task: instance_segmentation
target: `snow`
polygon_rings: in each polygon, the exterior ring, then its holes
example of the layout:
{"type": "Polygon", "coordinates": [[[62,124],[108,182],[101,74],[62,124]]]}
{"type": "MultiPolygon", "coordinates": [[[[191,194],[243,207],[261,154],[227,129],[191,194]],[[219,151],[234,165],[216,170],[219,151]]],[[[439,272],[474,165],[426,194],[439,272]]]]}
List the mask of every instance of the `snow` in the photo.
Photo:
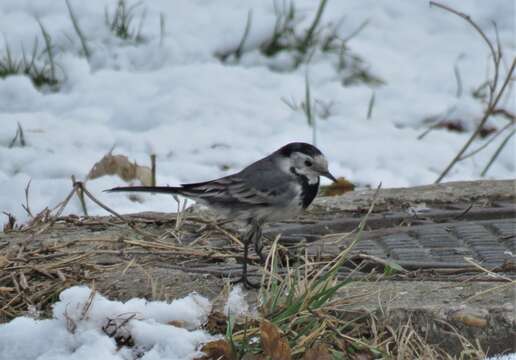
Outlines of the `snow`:
{"type": "Polygon", "coordinates": [[[185,360],[199,357],[201,345],[217,338],[199,329],[201,324],[205,322],[211,309],[211,303],[205,298],[196,294],[191,294],[184,298],[175,300],[170,303],[135,298],[126,302],[112,301],[96,293],[88,310],[84,312],[91,290],[86,286],[76,286],[65,290],[60,294],[58,302],[53,306],[53,319],[40,320],[27,317],[19,317],[6,324],[0,324],[0,360],[16,359],[21,360],[65,360],[85,360],[89,359],[124,360],[133,359],[139,354],[143,360],[165,359],[169,360],[178,359],[185,360]],[[111,328],[106,326],[109,319],[114,319],[120,325],[127,318],[131,319],[115,333],[124,337],[130,334],[135,343],[133,348],[123,347],[118,351],[115,339],[106,334],[111,328]],[[181,328],[175,325],[181,322],[181,328]],[[106,328],[106,333],[101,329],[106,328]]]}
{"type": "Polygon", "coordinates": [[[245,299],[245,295],[243,291],[241,286],[234,286],[230,292],[226,303],[224,309],[224,313],[229,317],[236,317],[248,315],[250,314],[249,305],[245,299]]]}
{"type": "MultiPolygon", "coordinates": [[[[107,0],[70,1],[92,54],[89,61],[84,57],[64,2],[49,0],[30,1],[2,0],[0,4],[0,52],[7,40],[13,56],[20,56],[23,47],[27,53],[38,36],[41,50],[43,42],[35,16],[44,24],[56,49],[57,74],[63,81],[60,91],[37,90],[25,76],[12,76],[0,80],[0,210],[12,213],[21,221],[27,219],[22,204],[26,184],[31,179],[30,203],[34,213],[59,203],[71,189],[71,175],[83,180],[94,164],[113,148],[113,153],[125,155],[139,164],[148,165],[151,152],[157,154],[157,182],[162,185],[201,181],[232,173],[290,141],[311,141],[312,133],[302,112],[294,111],[283,103],[282,98],[302,102],[305,91],[305,76],[308,71],[313,98],[334,104],[327,119],[317,119],[317,145],[328,156],[332,172],[360,185],[408,186],[432,183],[471,134],[434,130],[422,140],[416,139],[427,127],[423,119],[448,113],[454,118],[464,118],[470,132],[482,109],[469,93],[484,81],[490,65],[486,46],[475,32],[461,19],[421,1],[378,2],[373,0],[329,1],[322,22],[342,22],[339,31],[345,38],[368,19],[368,24],[361,33],[349,41],[351,51],[363,58],[371,72],[385,81],[385,85],[375,88],[362,84],[344,87],[334,67],[335,58],[316,52],[309,64],[292,71],[272,71],[271,66],[284,67],[293,59],[286,53],[266,59],[255,48],[273,32],[275,20],[273,1],[262,0],[211,2],[200,0],[162,0],[144,1],[135,10],[137,19],[146,11],[141,43],[120,40],[111,33],[104,20],[105,8],[112,15],[116,2],[107,0]],[[252,27],[239,64],[221,63],[213,54],[236,47],[240,42],[250,8],[252,12],[252,27]],[[17,122],[24,130],[27,146],[8,147],[17,130],[17,122]],[[464,94],[457,99],[453,69],[456,64],[461,74],[464,94]],[[374,92],[375,102],[371,119],[366,119],[368,104],[374,92]],[[165,21],[165,34],[160,35],[160,13],[165,21]]],[[[492,19],[497,23],[507,62],[514,54],[514,3],[506,0],[465,2],[454,0],[446,3],[471,15],[493,39],[492,19]]],[[[117,176],[110,176],[88,181],[88,189],[102,201],[121,213],[147,211],[175,211],[176,203],[161,196],[146,195],[143,203],[131,202],[125,194],[102,194],[103,189],[124,184],[117,176]]],[[[445,180],[475,180],[504,136],[500,136],[483,152],[458,164],[445,180]]],[[[514,136],[488,173],[488,178],[514,178],[515,141],[514,136]]],[[[295,0],[301,18],[298,30],[307,29],[314,16],[318,0],[295,0]]],[[[79,201],[74,199],[64,213],[81,213],[79,201]]],[[[104,210],[88,202],[89,214],[105,214],[104,210]]],[[[504,106],[512,111],[516,108],[514,98],[505,101],[504,106]]],[[[506,120],[496,118],[491,124],[501,128],[506,120]]]]}

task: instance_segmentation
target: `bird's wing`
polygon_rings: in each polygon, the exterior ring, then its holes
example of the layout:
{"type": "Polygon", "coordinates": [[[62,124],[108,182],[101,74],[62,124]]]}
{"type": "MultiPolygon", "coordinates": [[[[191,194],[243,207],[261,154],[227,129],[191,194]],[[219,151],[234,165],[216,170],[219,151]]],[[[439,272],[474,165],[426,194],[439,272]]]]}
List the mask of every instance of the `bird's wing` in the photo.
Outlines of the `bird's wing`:
{"type": "Polygon", "coordinates": [[[254,206],[260,205],[267,206],[272,206],[288,201],[297,194],[293,188],[288,175],[281,172],[269,164],[265,163],[256,163],[251,166],[236,174],[203,183],[187,184],[182,185],[181,193],[189,197],[200,200],[213,205],[220,204],[230,205],[228,204],[254,206]]]}

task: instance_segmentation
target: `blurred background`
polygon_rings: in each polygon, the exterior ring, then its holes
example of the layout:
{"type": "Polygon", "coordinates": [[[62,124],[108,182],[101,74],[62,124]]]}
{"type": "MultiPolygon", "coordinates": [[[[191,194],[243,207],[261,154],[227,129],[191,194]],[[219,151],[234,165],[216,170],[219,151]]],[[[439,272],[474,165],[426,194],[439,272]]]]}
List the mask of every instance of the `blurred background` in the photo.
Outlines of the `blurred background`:
{"type": "MultiPolygon", "coordinates": [[[[176,204],[163,196],[106,195],[102,190],[127,183],[169,185],[206,180],[232,173],[290,141],[314,142],[329,158],[331,171],[361,187],[375,186],[381,181],[384,187],[403,187],[458,180],[515,178],[514,116],[516,109],[510,75],[515,53],[515,10],[513,1],[446,1],[441,4],[471,16],[480,32],[456,13],[427,1],[303,0],[228,0],[221,2],[201,0],[106,1],[6,0],[0,1],[0,151],[0,209],[22,220],[43,209],[55,207],[72,189],[71,177],[84,182],[93,194],[119,212],[176,211],[176,204]],[[151,158],[155,158],[156,179],[152,179],[151,158]]],[[[65,213],[83,213],[79,199],[73,198],[65,213]]],[[[104,214],[94,203],[87,204],[89,214],[104,214]]]]}

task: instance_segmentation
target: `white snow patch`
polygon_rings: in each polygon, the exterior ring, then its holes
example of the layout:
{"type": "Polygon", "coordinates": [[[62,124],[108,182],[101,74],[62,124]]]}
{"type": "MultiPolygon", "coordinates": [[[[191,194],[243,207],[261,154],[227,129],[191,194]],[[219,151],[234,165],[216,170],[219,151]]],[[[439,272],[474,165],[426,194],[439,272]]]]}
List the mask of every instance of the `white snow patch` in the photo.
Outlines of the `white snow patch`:
{"type": "Polygon", "coordinates": [[[88,311],[83,316],[86,301],[92,292],[88,287],[76,286],[63,291],[53,309],[53,319],[37,320],[26,317],[19,317],[6,324],[0,324],[0,359],[37,360],[85,360],[90,359],[127,360],[135,358],[137,352],[143,353],[142,360],[161,359],[187,360],[200,355],[199,349],[201,345],[215,338],[199,328],[206,320],[211,308],[210,302],[202,296],[195,294],[168,303],[160,301],[148,301],[144,299],[132,299],[126,302],[112,301],[96,293],[88,311]],[[110,319],[121,322],[129,318],[128,324],[116,334],[131,335],[135,345],[133,349],[125,347],[118,350],[115,340],[107,335],[102,329],[110,319]],[[183,329],[167,323],[171,321],[178,321],[185,325],[183,329]]]}
{"type": "Polygon", "coordinates": [[[249,315],[249,305],[245,299],[245,295],[243,291],[241,286],[235,286],[230,292],[226,303],[224,307],[224,312],[228,317],[230,316],[239,317],[237,316],[249,315]]]}
{"type": "Polygon", "coordinates": [[[487,358],[484,360],[516,360],[516,353],[511,353],[513,354],[509,354],[497,356],[487,358]]]}

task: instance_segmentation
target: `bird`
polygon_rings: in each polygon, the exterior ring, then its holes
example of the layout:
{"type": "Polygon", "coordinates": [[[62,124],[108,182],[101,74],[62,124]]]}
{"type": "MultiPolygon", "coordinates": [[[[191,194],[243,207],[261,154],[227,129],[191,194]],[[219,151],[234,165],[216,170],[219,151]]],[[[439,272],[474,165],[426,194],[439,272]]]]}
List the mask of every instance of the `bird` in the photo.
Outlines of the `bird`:
{"type": "Polygon", "coordinates": [[[292,218],[298,215],[310,205],[318,193],[321,175],[335,182],[338,180],[329,172],[327,159],[319,149],[313,145],[302,142],[293,142],[283,146],[267,156],[249,165],[239,172],[209,181],[194,183],[183,184],[179,186],[125,186],[108,189],[107,192],[143,192],[179,195],[189,198],[212,209],[217,215],[230,220],[237,220],[245,222],[249,229],[243,238],[244,250],[244,255],[242,267],[242,277],[235,282],[241,282],[247,288],[257,287],[247,279],[248,248],[250,243],[254,243],[256,251],[263,261],[261,250],[262,225],[266,222],[276,221],[292,218]]]}

